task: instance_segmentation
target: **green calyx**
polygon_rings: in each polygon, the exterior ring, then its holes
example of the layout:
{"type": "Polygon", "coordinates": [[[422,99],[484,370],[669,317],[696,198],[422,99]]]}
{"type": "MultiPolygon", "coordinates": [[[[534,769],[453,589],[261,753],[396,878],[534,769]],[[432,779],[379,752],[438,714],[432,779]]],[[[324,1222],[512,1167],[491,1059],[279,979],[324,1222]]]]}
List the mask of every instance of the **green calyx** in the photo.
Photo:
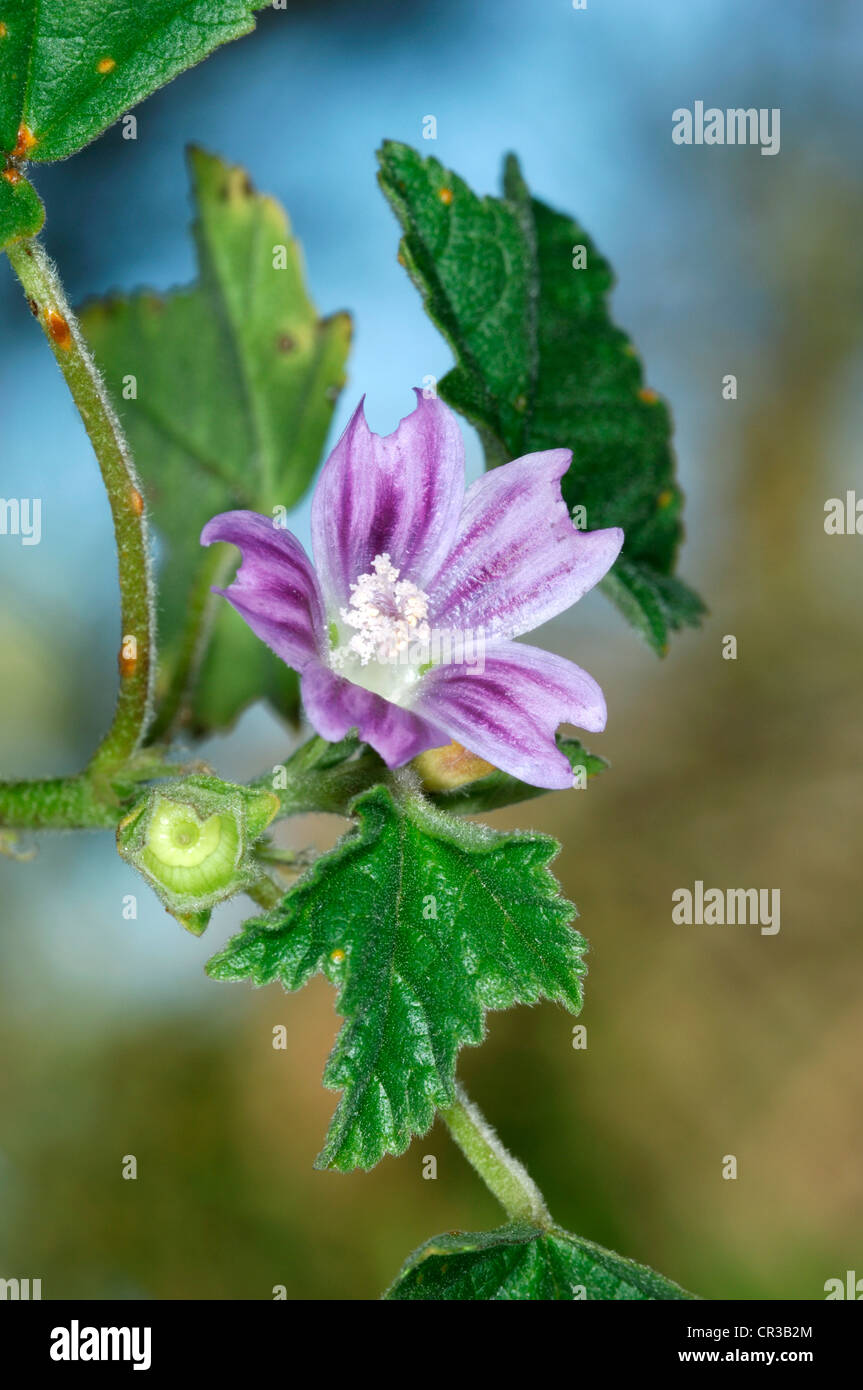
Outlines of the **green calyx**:
{"type": "Polygon", "coordinates": [[[185,928],[199,935],[206,925],[213,906],[252,885],[262,875],[252,849],[279,809],[279,799],[273,792],[226,783],[210,776],[197,776],[161,785],[139,801],[117,828],[118,852],[147,878],[165,905],[185,928]]]}

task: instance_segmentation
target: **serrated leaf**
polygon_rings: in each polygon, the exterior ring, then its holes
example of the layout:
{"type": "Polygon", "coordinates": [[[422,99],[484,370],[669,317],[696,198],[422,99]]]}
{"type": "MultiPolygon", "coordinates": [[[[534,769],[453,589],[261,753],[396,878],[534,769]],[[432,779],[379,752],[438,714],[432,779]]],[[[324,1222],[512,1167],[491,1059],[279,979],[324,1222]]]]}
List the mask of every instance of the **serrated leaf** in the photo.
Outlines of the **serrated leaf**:
{"type": "MultiPolygon", "coordinates": [[[[161,586],[160,634],[169,658],[181,648],[184,632],[198,621],[212,584],[230,579],[222,546],[203,552],[198,541],[202,526],[215,514],[237,507],[267,512],[278,506],[290,509],[304,494],[318,465],[345,372],[352,325],[346,313],[320,319],[305,289],[301,254],[280,204],[253,191],[245,171],[199,150],[191,150],[190,164],[197,215],[194,227],[200,264],[199,283],[161,296],[146,292],[92,302],[82,310],[82,324],[127,428],[154,518],[168,548],[161,586]]],[[[226,604],[214,613],[210,644],[187,719],[194,733],[228,726],[252,699],[267,696],[286,718],[296,717],[297,681],[226,604]]]]}
{"type": "Polygon", "coordinates": [[[37,235],[44,222],[45,214],[43,205],[32,184],[13,168],[0,173],[0,250],[4,250],[14,242],[37,235]]]}
{"type": "MultiPolygon", "coordinates": [[[[461,815],[478,815],[547,794],[548,789],[532,786],[496,768],[491,774],[456,788],[430,793],[430,798],[440,809],[461,815]]],[[[558,736],[556,744],[567,757],[573,770],[582,768],[586,779],[592,778],[609,766],[605,759],[586,750],[579,740],[558,736]]]]}
{"type": "Polygon", "coordinates": [[[1,0],[0,19],[0,151],[40,162],[65,158],[92,140],[128,109],[223,44],[254,29],[254,11],[265,7],[260,0],[1,0]]]}
{"type": "Polygon", "coordinates": [[[695,1297],[649,1268],[555,1227],[546,1231],[530,1225],[509,1225],[489,1232],[444,1234],[428,1241],[410,1256],[385,1298],[392,1300],[465,1300],[488,1301],[518,1300],[567,1301],[598,1300],[685,1300],[695,1297]]]}
{"type": "Polygon", "coordinates": [[[325,1070],[324,1083],[343,1092],[317,1166],[343,1169],[374,1166],[386,1153],[402,1154],[412,1137],[428,1130],[437,1108],[454,1102],[456,1059],[461,1046],[482,1041],[485,1011],[550,998],[577,1012],[581,1005],[584,941],[570,924],[576,909],[564,900],[547,866],[558,847],[549,837],[522,832],[501,833],[448,817],[416,799],[397,804],[386,789],[378,786],[355,800],[356,828],[316,864],[273,914],[250,922],[207,967],[212,977],[225,980],[280,981],[288,991],[298,989],[319,971],[338,987],[337,1009],[346,1020],[325,1070]]]}
{"type": "Polygon", "coordinates": [[[584,506],[588,530],[619,524],[627,534],[623,553],[604,588],[657,651],[664,651],[670,630],[700,620],[702,603],[678,578],[669,584],[681,535],[682,498],[675,477],[670,415],[664,403],[644,386],[642,369],[631,343],[610,318],[607,300],[614,281],[610,267],[579,223],[531,198],[513,156],[506,161],[504,198],[478,198],[463,181],[433,158],[424,159],[407,146],[387,141],[380,153],[380,182],[403,227],[400,256],[456,356],[457,364],[438,384],[439,394],[477,426],[493,464],[547,448],[572,447],[574,461],[562,485],[569,507],[584,506]],[[586,267],[573,269],[574,249],[584,247],[586,267]]]}

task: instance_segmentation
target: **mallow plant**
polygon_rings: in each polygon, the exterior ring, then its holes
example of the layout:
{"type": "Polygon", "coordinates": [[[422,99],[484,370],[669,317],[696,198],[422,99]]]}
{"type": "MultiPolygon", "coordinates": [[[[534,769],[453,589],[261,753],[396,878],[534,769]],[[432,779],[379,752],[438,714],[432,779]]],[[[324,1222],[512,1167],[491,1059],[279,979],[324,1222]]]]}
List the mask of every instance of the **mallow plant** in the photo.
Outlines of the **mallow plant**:
{"type": "Polygon", "coordinates": [[[593,733],[605,727],[606,701],[594,678],[524,637],[598,585],[659,655],[675,629],[698,622],[702,603],[674,573],[682,518],[666,405],[646,385],[635,349],[609,316],[610,269],[582,226],[532,197],[514,156],[506,158],[501,195],[481,197],[435,160],[390,140],[379,149],[379,184],[402,229],[398,255],[456,363],[440,381],[423,381],[412,409],[386,437],[369,430],[361,402],[321,468],[321,459],[345,373],[352,325],[346,313],[320,318],[305,287],[299,249],[278,203],[255,192],[246,172],[196,148],[189,152],[199,276],[188,288],[90,301],[77,317],[38,238],[45,214],[30,174],[42,162],[69,157],[161,84],[255,24],[250,0],[140,0],[134,7],[105,0],[0,0],[0,240],[91,438],[114,519],[120,587],[119,692],[113,722],[85,768],[74,776],[0,783],[2,848],[13,855],[20,830],[113,829],[119,850],[187,931],[203,933],[217,904],[244,893],[255,913],[207,966],[211,979],[299,989],[318,972],[331,981],[343,1023],[322,1080],[340,1096],[316,1164],[338,1170],[368,1169],[427,1131],[437,1114],[505,1212],[498,1229],[432,1236],[395,1275],[388,1299],[678,1299],[690,1296],[663,1276],[558,1227],[526,1169],[510,1154],[456,1079],[460,1048],[483,1041],[486,1012],[549,999],[576,1014],[582,1005],[585,944],[549,867],[559,847],[546,834],[494,830],[472,818],[553,790],[580,789],[606,765],[561,726],[593,733]],[[194,757],[194,741],[226,729],[254,701],[267,700],[293,734],[290,757],[241,784],[228,783],[194,757]],[[336,848],[312,860],[280,849],[272,834],[280,819],[325,811],[347,822],[336,848]],[[460,416],[478,430],[489,468],[466,491],[460,416]],[[290,512],[313,485],[311,556],[290,530],[290,512]],[[151,524],[161,539],[159,576],[151,570],[151,524]]]}

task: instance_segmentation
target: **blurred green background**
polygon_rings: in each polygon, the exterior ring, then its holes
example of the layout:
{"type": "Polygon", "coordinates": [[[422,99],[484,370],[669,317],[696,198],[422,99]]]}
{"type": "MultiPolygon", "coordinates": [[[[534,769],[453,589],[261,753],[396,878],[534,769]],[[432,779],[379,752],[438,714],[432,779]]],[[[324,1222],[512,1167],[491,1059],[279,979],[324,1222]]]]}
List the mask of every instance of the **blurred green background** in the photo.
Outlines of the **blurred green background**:
{"type": "MultiPolygon", "coordinates": [[[[494,188],[503,150],[516,148],[537,194],[579,216],[620,274],[613,307],[676,415],[680,474],[690,502],[681,571],[706,596],[712,615],[658,663],[599,594],[547,628],[542,641],[590,669],[607,692],[609,731],[588,743],[614,765],[584,793],[554,794],[491,819],[551,831],[565,843],[556,867],[591,945],[584,1052],[572,1049],[572,1019],[551,1004],[490,1017],[487,1044],[462,1056],[465,1085],[537,1180],[562,1225],[656,1267],[703,1297],[822,1299],[824,1280],[863,1270],[861,703],[863,538],[824,535],[824,501],[860,489],[863,169],[859,163],[861,11],[850,4],[678,3],[534,6],[526,0],[393,4],[314,4],[264,13],[256,36],[224,50],[141,108],[135,146],[111,132],[77,159],[39,175],[50,216],[45,237],[75,297],[146,281],[160,288],[192,277],[182,145],[190,139],[247,164],[256,183],[283,200],[305,245],[312,292],[322,310],[354,309],[358,338],[336,427],[366,389],[372,427],[388,431],[410,407],[409,387],[451,361],[396,261],[397,228],[374,185],[373,149],[385,135],[420,143],[423,116],[438,115],[436,154],[483,190],[494,188]],[[782,152],[672,145],[671,110],[693,102],[781,108],[782,152]],[[709,886],[780,888],[782,931],[673,925],[670,894],[699,878],[709,886]],[[738,400],[722,401],[722,376],[738,376],[738,400]],[[738,1180],[722,1180],[724,1155],[738,1157],[738,1180]],[[738,660],[722,660],[724,635],[737,636],[738,660]]],[[[371,1174],[337,1175],[311,1169],[336,1099],[319,1081],[337,1026],[331,988],[319,979],[298,996],[207,981],[201,967],[245,915],[242,903],[222,910],[201,942],[183,935],[114,852],[111,835],[42,837],[32,863],[0,862],[0,1276],[43,1279],[43,1297],[266,1298],[278,1283],[295,1299],[376,1297],[415,1245],[440,1230],[496,1225],[500,1214],[439,1126],[371,1174]],[[120,1177],[125,1154],[138,1157],[138,1181],[120,1177]],[[438,1180],[422,1179],[425,1154],[438,1156],[438,1180]],[[273,1025],[287,1026],[287,1051],[272,1049],[273,1025]],[[138,919],[123,919],[125,893],[138,895],[138,919]]],[[[89,448],[7,267],[0,267],[0,491],[44,499],[41,546],[0,538],[0,771],[10,777],[78,768],[111,715],[117,619],[111,528],[89,448]]],[[[204,752],[225,775],[245,778],[283,759],[294,738],[259,708],[204,752]]],[[[343,827],[326,817],[291,828],[286,843],[329,845],[343,827]]]]}

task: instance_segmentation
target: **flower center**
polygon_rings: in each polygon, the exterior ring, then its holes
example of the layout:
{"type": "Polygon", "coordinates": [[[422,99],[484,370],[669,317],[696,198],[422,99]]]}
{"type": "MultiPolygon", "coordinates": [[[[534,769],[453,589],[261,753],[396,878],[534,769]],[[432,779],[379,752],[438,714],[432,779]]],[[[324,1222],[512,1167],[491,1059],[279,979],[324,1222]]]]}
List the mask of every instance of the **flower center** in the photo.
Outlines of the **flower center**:
{"type": "Polygon", "coordinates": [[[361,575],[351,587],[350,607],[340,609],[342,620],[355,631],[347,645],[365,667],[374,657],[380,662],[396,662],[413,640],[427,641],[431,633],[426,619],[429,599],[414,583],[399,579],[400,570],[392,565],[389,554],[384,553],[373,558],[372,572],[361,575]]]}
{"type": "Polygon", "coordinates": [[[428,644],[431,632],[427,619],[429,598],[416,584],[399,578],[400,570],[392,564],[389,554],[385,552],[374,557],[371,571],[360,575],[352,585],[349,606],[340,609],[340,618],[345,628],[352,630],[351,636],[341,645],[334,643],[331,662],[346,678],[396,703],[401,703],[418,676],[417,664],[410,659],[411,644],[428,644]]]}

